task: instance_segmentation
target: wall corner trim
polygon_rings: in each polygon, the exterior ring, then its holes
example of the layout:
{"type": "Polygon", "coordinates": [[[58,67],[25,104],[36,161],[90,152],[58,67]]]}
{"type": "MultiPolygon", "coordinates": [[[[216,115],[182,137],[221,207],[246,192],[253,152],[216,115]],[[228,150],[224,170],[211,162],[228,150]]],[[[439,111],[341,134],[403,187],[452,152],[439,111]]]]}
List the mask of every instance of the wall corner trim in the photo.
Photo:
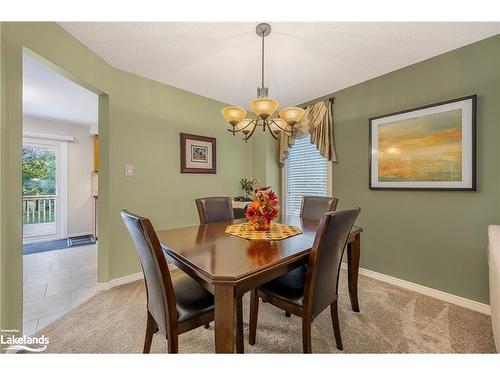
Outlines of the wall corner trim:
{"type": "MultiPolygon", "coordinates": [[[[409,290],[453,304],[462,307],[488,315],[491,315],[490,306],[485,304],[462,297],[438,290],[397,278],[371,270],[360,268],[359,270],[359,274],[409,290]]],[[[347,270],[347,264],[343,262],[340,268],[347,270]]]]}

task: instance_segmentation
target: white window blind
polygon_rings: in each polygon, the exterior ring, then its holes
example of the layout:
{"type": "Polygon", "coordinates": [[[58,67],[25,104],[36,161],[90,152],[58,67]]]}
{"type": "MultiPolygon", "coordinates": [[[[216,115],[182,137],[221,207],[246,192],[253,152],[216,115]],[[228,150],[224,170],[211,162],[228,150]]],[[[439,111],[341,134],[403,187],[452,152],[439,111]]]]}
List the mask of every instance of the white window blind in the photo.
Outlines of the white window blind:
{"type": "Polygon", "coordinates": [[[286,174],[286,197],[285,203],[286,215],[300,216],[300,212],[302,196],[327,196],[328,192],[328,177],[327,172],[328,164],[327,160],[320,155],[315,145],[310,143],[310,137],[309,136],[296,140],[295,144],[290,148],[285,162],[286,174]]]}

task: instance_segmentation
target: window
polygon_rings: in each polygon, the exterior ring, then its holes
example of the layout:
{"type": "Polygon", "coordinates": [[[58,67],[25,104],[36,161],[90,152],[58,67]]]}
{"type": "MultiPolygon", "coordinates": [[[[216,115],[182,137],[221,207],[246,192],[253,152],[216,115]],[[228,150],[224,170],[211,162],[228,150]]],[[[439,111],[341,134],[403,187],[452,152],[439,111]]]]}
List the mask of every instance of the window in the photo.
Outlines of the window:
{"type": "Polygon", "coordinates": [[[310,137],[308,136],[301,139],[296,140],[295,144],[289,150],[285,164],[285,210],[287,215],[299,216],[300,212],[302,196],[328,196],[328,161],[320,155],[315,145],[310,143],[310,137]]]}

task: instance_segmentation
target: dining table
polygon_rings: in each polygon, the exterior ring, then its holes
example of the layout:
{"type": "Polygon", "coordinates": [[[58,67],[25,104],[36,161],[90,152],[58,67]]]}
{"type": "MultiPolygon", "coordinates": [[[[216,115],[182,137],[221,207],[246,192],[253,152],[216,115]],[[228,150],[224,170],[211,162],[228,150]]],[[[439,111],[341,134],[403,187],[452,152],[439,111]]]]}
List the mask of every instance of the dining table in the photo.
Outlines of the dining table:
{"type": "MultiPolygon", "coordinates": [[[[277,240],[249,240],[226,233],[228,225],[245,222],[244,219],[156,231],[166,258],[172,263],[199,283],[214,295],[215,347],[216,353],[242,353],[244,349],[243,340],[243,332],[236,332],[236,314],[241,310],[243,294],[252,290],[307,263],[314,241],[319,221],[304,220],[296,216],[282,216],[278,221],[279,223],[298,227],[303,233],[285,239],[277,240]]],[[[354,225],[347,240],[348,288],[352,310],[359,312],[358,291],[358,276],[360,256],[360,239],[362,228],[354,225]]]]}

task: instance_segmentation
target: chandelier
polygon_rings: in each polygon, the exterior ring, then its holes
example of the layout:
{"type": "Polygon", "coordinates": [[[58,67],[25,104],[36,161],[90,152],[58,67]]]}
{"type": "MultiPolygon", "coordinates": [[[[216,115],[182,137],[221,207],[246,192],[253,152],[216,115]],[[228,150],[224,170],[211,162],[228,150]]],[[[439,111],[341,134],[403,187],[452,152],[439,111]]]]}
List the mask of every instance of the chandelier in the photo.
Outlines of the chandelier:
{"type": "Polygon", "coordinates": [[[271,32],[271,26],[266,23],[260,23],[256,28],[256,32],[262,41],[262,54],[261,87],[257,87],[257,98],[253,99],[250,104],[255,117],[252,119],[245,118],[247,112],[244,108],[236,106],[225,107],[221,111],[222,116],[232,126],[228,130],[234,135],[239,132],[243,134],[245,142],[252,136],[257,127],[262,127],[264,132],[268,128],[271,135],[277,140],[281,131],[291,136],[294,132],[294,127],[302,118],[304,114],[304,109],[297,107],[287,107],[280,111],[278,117],[272,117],[279,107],[279,102],[272,98],[268,97],[268,89],[264,84],[264,40],[271,32]]]}

